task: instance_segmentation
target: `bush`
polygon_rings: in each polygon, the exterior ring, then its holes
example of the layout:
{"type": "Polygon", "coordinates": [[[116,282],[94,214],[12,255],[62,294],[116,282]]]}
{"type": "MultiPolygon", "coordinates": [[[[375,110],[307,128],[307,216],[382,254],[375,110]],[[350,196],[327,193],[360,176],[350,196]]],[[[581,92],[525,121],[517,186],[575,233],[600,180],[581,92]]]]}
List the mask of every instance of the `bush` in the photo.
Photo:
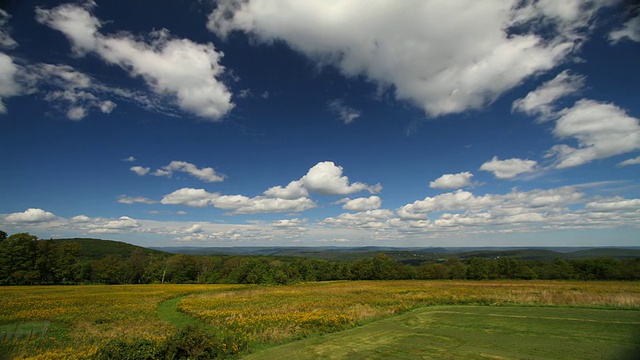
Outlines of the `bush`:
{"type": "Polygon", "coordinates": [[[111,359],[136,360],[141,359],[145,360],[160,359],[187,359],[192,360],[222,358],[235,354],[247,348],[247,343],[238,342],[231,338],[219,338],[201,327],[190,325],[182,329],[165,341],[158,343],[143,339],[131,340],[116,340],[108,342],[99,349],[96,355],[96,359],[111,359]]]}

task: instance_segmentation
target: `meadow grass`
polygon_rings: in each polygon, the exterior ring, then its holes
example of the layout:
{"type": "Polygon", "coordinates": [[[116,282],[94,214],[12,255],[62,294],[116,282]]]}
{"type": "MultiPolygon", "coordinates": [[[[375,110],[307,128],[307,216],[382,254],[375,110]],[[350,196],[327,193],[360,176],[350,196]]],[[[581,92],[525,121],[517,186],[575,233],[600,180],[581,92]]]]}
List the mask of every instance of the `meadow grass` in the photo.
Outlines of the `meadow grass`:
{"type": "Polygon", "coordinates": [[[365,281],[353,282],[336,282],[310,283],[280,287],[259,287],[233,292],[206,293],[185,297],[178,305],[178,310],[198,318],[217,328],[223,328],[244,338],[255,349],[306,337],[313,335],[333,332],[420,307],[440,305],[471,305],[595,307],[617,309],[640,309],[640,282],[578,282],[556,281],[489,281],[483,282],[461,281],[365,281]]]}
{"type": "Polygon", "coordinates": [[[520,281],[365,281],[357,282],[332,282],[309,283],[286,286],[209,285],[132,285],[0,287],[0,326],[11,327],[32,322],[50,322],[46,335],[11,338],[0,344],[0,357],[42,359],[85,358],[93,356],[115,340],[135,344],[140,341],[152,348],[167,346],[177,338],[189,343],[180,329],[193,324],[204,323],[220,342],[214,345],[222,356],[240,353],[244,354],[302,338],[339,331],[422,307],[442,305],[469,305],[563,307],[640,310],[640,282],[520,281]]]}

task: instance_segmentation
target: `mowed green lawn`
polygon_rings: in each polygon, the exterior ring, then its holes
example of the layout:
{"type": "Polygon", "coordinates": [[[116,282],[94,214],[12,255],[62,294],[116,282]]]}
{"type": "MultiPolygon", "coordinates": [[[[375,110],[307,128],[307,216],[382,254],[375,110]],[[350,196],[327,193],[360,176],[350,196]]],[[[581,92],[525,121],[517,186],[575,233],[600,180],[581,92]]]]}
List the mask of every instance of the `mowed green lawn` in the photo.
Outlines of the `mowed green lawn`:
{"type": "Polygon", "coordinates": [[[420,359],[581,359],[640,359],[640,311],[568,308],[538,307],[440,306],[418,309],[401,315],[337,333],[309,338],[252,354],[247,359],[420,359]]]}

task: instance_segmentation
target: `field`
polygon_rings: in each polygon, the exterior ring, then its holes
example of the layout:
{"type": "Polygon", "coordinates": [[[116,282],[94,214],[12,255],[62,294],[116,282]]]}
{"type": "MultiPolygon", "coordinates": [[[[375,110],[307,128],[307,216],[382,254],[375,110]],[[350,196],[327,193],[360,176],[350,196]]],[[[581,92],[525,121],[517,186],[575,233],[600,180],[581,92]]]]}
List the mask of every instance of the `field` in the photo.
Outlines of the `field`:
{"type": "MultiPolygon", "coordinates": [[[[602,351],[631,351],[635,343],[627,338],[637,334],[640,312],[640,282],[501,281],[490,282],[452,281],[364,281],[309,283],[287,286],[207,285],[56,286],[44,287],[0,287],[0,352],[7,358],[30,358],[39,359],[129,356],[137,358],[189,357],[193,358],[222,357],[252,354],[259,358],[261,351],[311,351],[322,342],[342,339],[353,346],[365,333],[389,344],[372,350],[383,359],[391,348],[399,351],[417,339],[444,358],[455,353],[449,343],[457,339],[441,340],[456,334],[475,333],[479,328],[486,335],[517,350],[519,346],[533,358],[546,358],[535,350],[546,345],[549,339],[568,344],[563,349],[573,355],[573,345],[585,350],[595,346],[602,351]],[[395,328],[397,336],[378,331],[395,328]],[[341,334],[318,336],[349,329],[341,334]],[[607,339],[596,334],[611,334],[607,339]],[[273,346],[290,343],[278,349],[273,346]]],[[[515,355],[493,346],[485,353],[509,358],[515,355]]],[[[472,341],[455,347],[479,355],[472,341]]],[[[348,349],[342,345],[333,345],[329,342],[322,349],[348,349]]],[[[326,357],[343,358],[339,352],[326,357]]],[[[596,358],[609,358],[605,352],[596,358]]],[[[485,343],[486,339],[479,338],[478,343],[485,343]]]]}
{"type": "Polygon", "coordinates": [[[542,359],[635,359],[639,354],[638,339],[636,335],[640,335],[640,314],[636,311],[569,308],[453,306],[437,306],[418,309],[405,314],[334,334],[306,339],[257,353],[246,358],[251,360],[268,359],[316,359],[321,358],[344,359],[387,359],[391,358],[414,359],[515,359],[519,358],[542,359]]]}

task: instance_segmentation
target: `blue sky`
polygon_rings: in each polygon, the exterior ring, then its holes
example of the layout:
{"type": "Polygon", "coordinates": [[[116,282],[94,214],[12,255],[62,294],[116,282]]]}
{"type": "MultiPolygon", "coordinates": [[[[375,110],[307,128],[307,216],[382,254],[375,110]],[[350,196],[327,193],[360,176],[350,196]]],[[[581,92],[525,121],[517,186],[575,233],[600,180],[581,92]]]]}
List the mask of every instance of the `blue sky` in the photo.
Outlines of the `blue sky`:
{"type": "Polygon", "coordinates": [[[42,237],[90,237],[121,240],[145,246],[255,246],[259,245],[358,246],[640,246],[640,183],[640,71],[640,16],[633,2],[599,0],[380,1],[366,4],[356,1],[285,0],[141,1],[8,1],[0,14],[0,166],[0,228],[8,233],[29,232],[42,237]]]}

